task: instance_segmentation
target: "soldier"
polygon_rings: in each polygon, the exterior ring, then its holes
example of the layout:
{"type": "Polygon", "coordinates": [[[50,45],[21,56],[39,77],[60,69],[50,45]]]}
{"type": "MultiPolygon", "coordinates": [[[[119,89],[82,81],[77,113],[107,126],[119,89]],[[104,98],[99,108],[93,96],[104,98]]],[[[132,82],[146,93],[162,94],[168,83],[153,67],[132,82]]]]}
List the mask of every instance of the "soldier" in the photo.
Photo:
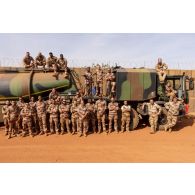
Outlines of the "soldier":
{"type": "Polygon", "coordinates": [[[35,67],[38,68],[39,66],[43,67],[44,71],[45,70],[46,62],[46,58],[40,51],[35,59],[35,67]]]}
{"type": "Polygon", "coordinates": [[[68,78],[68,70],[67,63],[68,63],[66,58],[64,58],[63,54],[60,54],[60,58],[58,58],[57,63],[58,67],[63,70],[64,70],[64,78],[68,78]]]}
{"type": "Polygon", "coordinates": [[[59,110],[58,105],[56,105],[54,100],[52,98],[51,103],[48,108],[47,111],[50,115],[49,121],[50,123],[50,130],[51,134],[55,134],[56,133],[60,134],[58,126],[58,112],[59,110]],[[54,132],[54,127],[55,125],[55,130],[54,132]],[[54,125],[53,124],[54,122],[54,125]]]}
{"type": "Polygon", "coordinates": [[[5,128],[5,136],[7,136],[9,131],[9,122],[8,111],[10,104],[11,103],[7,100],[5,105],[2,107],[2,111],[3,117],[5,128]]]}
{"type": "Polygon", "coordinates": [[[100,65],[97,66],[96,75],[96,96],[100,96],[98,95],[103,94],[103,80],[104,74],[102,69],[100,65]]]}
{"type": "Polygon", "coordinates": [[[31,110],[32,116],[32,124],[34,128],[34,132],[38,132],[38,130],[37,127],[38,129],[37,124],[37,116],[36,105],[35,98],[33,97],[31,97],[29,104],[31,110]]]}
{"type": "Polygon", "coordinates": [[[63,135],[65,131],[65,127],[66,125],[67,132],[70,133],[71,133],[70,130],[70,106],[67,104],[65,98],[64,100],[63,98],[62,103],[59,107],[60,117],[61,131],[61,135],[63,135]]]}
{"type": "Polygon", "coordinates": [[[11,138],[11,135],[16,135],[17,131],[17,127],[15,126],[17,126],[18,116],[20,112],[19,108],[16,103],[15,101],[11,101],[11,104],[8,109],[8,116],[9,126],[8,139],[11,138]]]}
{"type": "Polygon", "coordinates": [[[29,52],[26,52],[26,56],[23,58],[23,62],[24,66],[26,69],[30,68],[34,68],[34,61],[33,57],[31,57],[29,52]]]}
{"type": "Polygon", "coordinates": [[[112,124],[114,120],[114,129],[117,133],[119,132],[118,129],[118,111],[119,109],[117,101],[116,103],[115,100],[112,96],[111,101],[108,105],[109,113],[109,133],[111,133],[112,129],[112,124]]]}
{"type": "Polygon", "coordinates": [[[168,81],[165,86],[165,91],[167,98],[168,96],[171,102],[176,95],[177,91],[175,91],[171,85],[170,81],[169,83],[168,81]]]}
{"type": "Polygon", "coordinates": [[[57,61],[57,57],[54,56],[52,52],[51,53],[50,51],[49,56],[47,60],[47,64],[49,69],[53,68],[54,72],[53,76],[57,78],[58,74],[59,74],[58,71],[57,61]]]}
{"type": "Polygon", "coordinates": [[[165,131],[169,130],[170,133],[172,130],[172,126],[173,128],[176,124],[178,120],[179,111],[180,103],[177,99],[177,97],[175,97],[172,99],[174,100],[166,103],[165,102],[165,107],[168,111],[167,119],[168,121],[166,126],[165,127],[165,131]]]}
{"type": "Polygon", "coordinates": [[[47,131],[46,118],[46,103],[43,101],[41,96],[38,96],[38,101],[36,103],[37,116],[39,125],[40,131],[39,135],[43,135],[45,132],[45,135],[47,135],[47,131]]]}
{"type": "MultiPolygon", "coordinates": [[[[22,112],[20,111],[24,108],[25,104],[24,101],[22,97],[19,97],[19,99],[17,103],[17,105],[19,108],[19,112],[22,112]]],[[[22,116],[20,115],[18,115],[18,119],[17,123],[18,131],[20,131],[22,124],[22,116]]]]}
{"type": "Polygon", "coordinates": [[[49,99],[52,100],[50,99],[56,100],[58,98],[59,94],[56,90],[57,89],[53,88],[49,95],[49,99]]]}
{"type": "Polygon", "coordinates": [[[75,101],[77,100],[73,101],[72,105],[70,111],[71,109],[71,115],[72,129],[72,134],[75,134],[77,132],[78,128],[78,113],[77,106],[78,108],[77,103],[77,101],[75,101]]]}
{"type": "Polygon", "coordinates": [[[76,92],[76,96],[74,96],[72,101],[76,101],[78,106],[79,104],[80,106],[80,104],[82,100],[81,93],[80,92],[76,92]]]}
{"type": "Polygon", "coordinates": [[[95,105],[93,104],[91,99],[88,99],[88,104],[87,102],[86,107],[88,111],[89,115],[88,114],[89,120],[90,121],[91,121],[92,126],[94,134],[95,132],[96,134],[96,122],[95,109],[95,105]]]}
{"type": "Polygon", "coordinates": [[[115,84],[116,86],[115,80],[115,76],[111,69],[112,68],[109,68],[107,74],[105,75],[106,83],[106,96],[112,96],[110,95],[115,93],[115,84]]]}
{"type": "Polygon", "coordinates": [[[123,133],[125,130],[125,124],[126,126],[126,131],[130,131],[130,120],[131,106],[127,104],[129,103],[126,101],[124,101],[124,105],[121,107],[122,113],[122,120],[121,129],[123,133]]]}
{"type": "Polygon", "coordinates": [[[86,96],[90,96],[92,91],[92,85],[93,81],[92,74],[90,70],[90,68],[89,66],[86,70],[85,74],[83,75],[85,79],[85,90],[84,95],[86,96]]]}
{"type": "Polygon", "coordinates": [[[98,133],[101,133],[103,127],[103,131],[106,132],[105,117],[106,119],[105,111],[106,113],[106,102],[107,101],[103,100],[102,94],[99,95],[99,100],[97,100],[95,104],[95,108],[97,112],[98,128],[98,133]]]}
{"type": "Polygon", "coordinates": [[[78,107],[78,124],[79,130],[78,128],[79,133],[79,137],[81,137],[83,135],[86,137],[87,136],[88,128],[89,121],[88,116],[88,111],[84,103],[84,101],[81,101],[80,105],[78,107]]]}
{"type": "Polygon", "coordinates": [[[21,111],[20,113],[22,116],[22,121],[23,131],[22,135],[23,137],[26,136],[27,132],[26,134],[26,129],[28,129],[29,133],[30,136],[33,137],[34,137],[32,130],[32,114],[30,106],[27,102],[24,107],[21,111]]]}
{"type": "Polygon", "coordinates": [[[160,83],[164,83],[165,78],[166,78],[168,66],[164,63],[162,62],[162,58],[158,58],[158,62],[155,68],[159,77],[159,79],[160,83]]]}
{"type": "Polygon", "coordinates": [[[143,103],[142,109],[144,109],[145,104],[146,105],[148,106],[149,121],[151,128],[151,132],[149,133],[154,134],[156,131],[158,119],[159,114],[160,115],[162,109],[161,108],[158,104],[155,103],[153,99],[152,100],[151,98],[149,103],[143,103]]]}

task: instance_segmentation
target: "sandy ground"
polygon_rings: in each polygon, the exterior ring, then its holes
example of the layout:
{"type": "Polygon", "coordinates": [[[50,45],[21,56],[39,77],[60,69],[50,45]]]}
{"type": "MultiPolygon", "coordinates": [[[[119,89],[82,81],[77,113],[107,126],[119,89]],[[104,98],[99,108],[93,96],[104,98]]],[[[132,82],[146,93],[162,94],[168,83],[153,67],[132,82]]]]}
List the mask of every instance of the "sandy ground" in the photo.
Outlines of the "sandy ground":
{"type": "Polygon", "coordinates": [[[150,128],[142,126],[132,132],[120,133],[118,134],[114,132],[110,135],[102,134],[90,134],[87,138],[83,137],[80,138],[75,135],[74,136],[66,134],[64,135],[38,136],[33,138],[29,137],[24,138],[20,137],[13,138],[9,140],[4,136],[4,133],[1,127],[0,136],[0,162],[195,162],[195,132],[194,117],[190,116],[178,123],[173,132],[171,133],[160,131],[153,135],[149,134],[150,128]]]}

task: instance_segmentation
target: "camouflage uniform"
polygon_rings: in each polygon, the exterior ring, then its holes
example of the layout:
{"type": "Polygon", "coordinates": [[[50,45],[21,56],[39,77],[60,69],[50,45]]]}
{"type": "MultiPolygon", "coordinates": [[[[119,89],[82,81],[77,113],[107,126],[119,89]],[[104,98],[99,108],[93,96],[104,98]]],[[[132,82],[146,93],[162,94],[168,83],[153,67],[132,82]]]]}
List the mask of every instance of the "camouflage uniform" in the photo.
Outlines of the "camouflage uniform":
{"type": "Polygon", "coordinates": [[[103,94],[103,75],[104,77],[103,71],[100,66],[99,67],[96,72],[96,95],[99,96],[101,94],[103,94]]]}
{"type": "MultiPolygon", "coordinates": [[[[22,117],[19,113],[17,123],[18,132],[21,128],[22,122],[22,117]]],[[[17,103],[18,109],[19,107],[19,111],[20,113],[23,108],[24,108],[25,104],[24,102],[19,100],[17,103]]]]}
{"type": "Polygon", "coordinates": [[[35,133],[36,132],[38,131],[37,126],[37,113],[36,106],[36,102],[32,101],[30,101],[29,104],[31,110],[32,116],[32,122],[34,129],[35,133]]]}
{"type": "Polygon", "coordinates": [[[40,131],[40,133],[41,135],[47,132],[46,117],[46,103],[43,101],[37,101],[36,104],[37,115],[40,131]]]}
{"type": "Polygon", "coordinates": [[[72,104],[71,109],[71,115],[72,129],[72,134],[75,134],[77,132],[78,128],[78,112],[77,107],[78,107],[76,103],[76,100],[75,103],[72,104]]]}
{"type": "Polygon", "coordinates": [[[62,57],[58,58],[57,62],[58,66],[61,70],[64,70],[64,78],[68,78],[68,71],[67,62],[68,64],[66,57],[65,59],[62,55],[62,57]]]}
{"type": "Polygon", "coordinates": [[[165,86],[165,90],[166,96],[170,98],[170,101],[172,101],[176,94],[176,92],[172,87],[170,83],[167,83],[165,86]]]}
{"type": "Polygon", "coordinates": [[[82,96],[81,98],[80,94],[77,93],[77,95],[73,97],[72,102],[76,101],[78,106],[79,104],[80,106],[80,104],[82,100],[82,96]]]}
{"type": "Polygon", "coordinates": [[[162,109],[161,108],[158,104],[154,103],[154,104],[149,103],[144,103],[144,105],[146,104],[148,107],[149,121],[151,128],[151,133],[155,133],[157,128],[158,117],[161,112],[162,109]]]}
{"type": "Polygon", "coordinates": [[[124,105],[121,107],[122,113],[122,117],[121,121],[122,119],[121,129],[123,133],[125,130],[125,124],[126,126],[126,131],[131,131],[130,130],[130,120],[131,106],[129,105],[124,105]]]}
{"type": "Polygon", "coordinates": [[[25,56],[23,59],[23,63],[25,68],[34,68],[34,59],[30,56],[25,56]]]}
{"type": "Polygon", "coordinates": [[[159,77],[159,79],[160,83],[164,83],[165,78],[166,78],[168,66],[164,63],[162,63],[162,59],[160,58],[159,57],[158,62],[155,68],[159,77]]]}
{"type": "Polygon", "coordinates": [[[9,133],[8,131],[9,137],[7,138],[11,138],[12,133],[14,136],[17,132],[17,128],[16,125],[17,127],[18,116],[20,113],[19,107],[15,104],[16,105],[10,105],[8,109],[9,126],[9,133]]]}
{"type": "Polygon", "coordinates": [[[109,71],[105,76],[106,82],[106,96],[111,96],[111,94],[115,93],[115,84],[116,86],[115,80],[115,76],[113,72],[111,72],[110,68],[109,71]]]}
{"type": "Polygon", "coordinates": [[[45,69],[46,63],[46,57],[40,53],[39,54],[35,59],[35,67],[38,68],[38,66],[42,66],[43,68],[44,69],[45,69]]]}
{"type": "Polygon", "coordinates": [[[93,80],[92,78],[92,74],[89,69],[88,71],[86,71],[84,75],[85,81],[85,91],[84,95],[86,96],[90,96],[91,94],[92,88],[92,84],[93,80]]]}
{"type": "Polygon", "coordinates": [[[56,57],[52,55],[53,56],[48,57],[47,62],[47,63],[49,69],[53,68],[54,72],[54,75],[52,76],[58,76],[58,70],[57,61],[57,57],[56,57]]]}
{"type": "Polygon", "coordinates": [[[2,108],[3,119],[5,127],[5,135],[8,135],[9,129],[9,118],[8,113],[9,105],[7,102],[6,105],[5,104],[2,108]]]}
{"type": "Polygon", "coordinates": [[[98,128],[98,134],[99,132],[100,134],[103,127],[103,131],[106,132],[105,118],[106,118],[105,112],[106,110],[106,101],[102,99],[100,99],[96,101],[95,106],[97,112],[98,128]]]}
{"type": "Polygon", "coordinates": [[[78,127],[79,136],[85,135],[84,136],[86,137],[87,136],[89,121],[88,115],[88,111],[86,107],[85,106],[85,105],[80,104],[78,107],[78,125],[79,129],[78,127]]]}
{"type": "Polygon", "coordinates": [[[118,132],[118,108],[119,110],[118,103],[116,102],[111,102],[108,104],[109,114],[109,133],[111,133],[112,129],[112,123],[114,120],[114,130],[118,132]]]}
{"type": "Polygon", "coordinates": [[[59,108],[58,110],[58,105],[56,105],[53,103],[51,103],[48,108],[47,110],[50,115],[50,120],[49,118],[50,126],[50,131],[53,135],[56,131],[59,135],[58,120],[58,114],[59,108]],[[55,125],[55,130],[54,132],[54,127],[55,125]],[[53,125],[54,122],[54,126],[53,125]]]}
{"type": "Polygon", "coordinates": [[[89,113],[89,116],[88,114],[89,119],[91,122],[94,134],[95,132],[96,134],[96,122],[95,109],[95,105],[91,103],[87,103],[86,106],[87,109],[89,113]]]}
{"type": "Polygon", "coordinates": [[[51,93],[50,91],[49,97],[50,101],[52,98],[52,100],[56,100],[59,96],[59,94],[56,90],[55,93],[53,90],[51,93]]]}
{"type": "Polygon", "coordinates": [[[168,111],[167,119],[168,121],[166,127],[165,126],[165,130],[166,132],[169,128],[170,133],[172,130],[172,126],[173,128],[176,124],[178,120],[179,110],[180,104],[181,103],[177,101],[176,103],[174,102],[169,102],[165,103],[165,107],[168,111]]]}
{"type": "Polygon", "coordinates": [[[60,118],[61,130],[61,134],[64,134],[65,130],[65,126],[66,126],[67,132],[70,133],[71,133],[70,130],[70,106],[65,103],[64,103],[59,106],[60,118]]]}
{"type": "Polygon", "coordinates": [[[26,133],[26,129],[28,129],[29,133],[29,135],[33,136],[32,127],[32,114],[30,106],[26,105],[25,106],[21,111],[20,113],[22,117],[23,134],[24,137],[26,133]]]}

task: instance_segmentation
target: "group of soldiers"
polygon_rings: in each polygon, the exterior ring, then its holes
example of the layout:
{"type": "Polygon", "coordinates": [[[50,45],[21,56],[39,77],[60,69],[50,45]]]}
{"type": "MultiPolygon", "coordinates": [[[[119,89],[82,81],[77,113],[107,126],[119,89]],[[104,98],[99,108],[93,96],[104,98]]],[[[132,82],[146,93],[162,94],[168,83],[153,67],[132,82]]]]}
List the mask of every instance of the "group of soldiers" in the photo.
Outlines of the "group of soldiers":
{"type": "Polygon", "coordinates": [[[64,54],[60,54],[59,58],[55,57],[51,51],[49,54],[49,56],[46,60],[46,58],[40,51],[38,54],[35,59],[30,55],[30,52],[26,52],[26,54],[24,58],[23,57],[23,62],[25,69],[37,69],[40,67],[44,69],[42,70],[46,70],[46,65],[49,70],[53,70],[54,72],[53,76],[57,78],[59,74],[59,70],[63,70],[64,72],[64,77],[67,78],[68,76],[68,68],[67,63],[68,65],[67,59],[62,55],[64,54]]]}
{"type": "MultiPolygon", "coordinates": [[[[52,90],[47,101],[44,101],[40,95],[37,101],[32,96],[29,103],[25,103],[21,96],[17,102],[15,101],[6,101],[6,105],[2,109],[5,127],[5,133],[8,138],[19,135],[22,136],[26,136],[28,135],[33,137],[36,135],[44,135],[59,134],[63,135],[65,133],[73,134],[78,134],[78,136],[87,136],[90,129],[92,129],[93,133],[101,133],[102,131],[108,134],[112,132],[114,128],[115,132],[119,132],[118,123],[118,115],[119,105],[112,96],[110,103],[107,104],[102,95],[100,95],[98,100],[94,103],[90,98],[86,104],[83,99],[81,94],[78,91],[76,95],[70,104],[66,99],[61,97],[55,89],[52,90]],[[106,125],[107,109],[108,111],[108,118],[109,122],[107,131],[106,125]],[[89,129],[90,124],[92,128],[89,129]]],[[[130,131],[130,118],[131,106],[127,104],[127,101],[124,101],[124,104],[121,108],[122,113],[122,117],[121,132],[130,131]]]]}

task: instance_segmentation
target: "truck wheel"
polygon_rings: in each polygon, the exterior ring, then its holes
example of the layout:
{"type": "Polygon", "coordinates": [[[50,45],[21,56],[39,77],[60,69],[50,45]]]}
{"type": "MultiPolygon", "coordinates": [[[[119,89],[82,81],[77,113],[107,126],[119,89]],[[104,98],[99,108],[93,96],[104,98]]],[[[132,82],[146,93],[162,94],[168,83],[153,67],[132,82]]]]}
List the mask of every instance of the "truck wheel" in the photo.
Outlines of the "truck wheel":
{"type": "Polygon", "coordinates": [[[139,118],[138,114],[136,110],[132,108],[131,111],[131,118],[130,125],[130,129],[133,130],[138,126],[139,122],[139,118]]]}
{"type": "Polygon", "coordinates": [[[158,126],[159,130],[164,130],[164,129],[167,124],[168,123],[167,118],[168,113],[165,107],[162,107],[162,111],[160,115],[159,114],[158,124],[159,128],[158,126]]]}

